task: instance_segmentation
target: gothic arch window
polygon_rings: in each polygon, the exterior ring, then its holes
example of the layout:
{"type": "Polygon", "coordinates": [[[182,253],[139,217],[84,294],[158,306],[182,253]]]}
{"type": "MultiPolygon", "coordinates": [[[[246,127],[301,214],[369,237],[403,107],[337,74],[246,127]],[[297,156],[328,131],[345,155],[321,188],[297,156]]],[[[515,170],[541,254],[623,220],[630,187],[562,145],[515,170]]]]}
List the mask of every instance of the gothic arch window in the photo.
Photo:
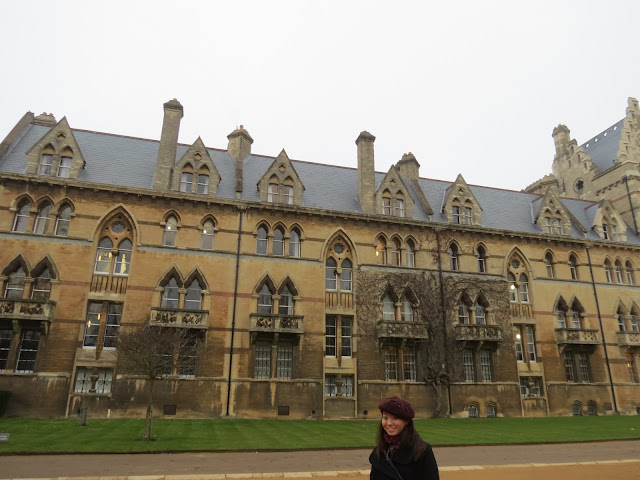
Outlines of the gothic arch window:
{"type": "Polygon", "coordinates": [[[55,151],[53,147],[49,144],[43,149],[39,160],[38,169],[38,175],[51,175],[53,166],[53,158],[55,151]]]}
{"type": "Polygon", "coordinates": [[[567,328],[567,317],[569,309],[566,303],[561,296],[557,301],[554,309],[557,319],[557,328],[567,328]]]}
{"type": "Polygon", "coordinates": [[[383,265],[387,264],[387,245],[385,239],[381,236],[379,236],[376,241],[376,249],[375,253],[376,257],[376,264],[383,265]]]}
{"type": "Polygon", "coordinates": [[[385,189],[382,194],[382,214],[385,215],[391,215],[392,209],[392,205],[391,207],[392,201],[391,194],[389,190],[385,189]]]}
{"type": "Polygon", "coordinates": [[[395,196],[394,199],[394,216],[400,217],[404,217],[405,215],[405,205],[404,196],[402,192],[398,191],[395,196]]]}
{"type": "Polygon", "coordinates": [[[544,222],[543,229],[545,233],[559,235],[563,234],[562,222],[562,218],[561,211],[557,210],[553,212],[547,208],[544,213],[544,222]]]}
{"type": "Polygon", "coordinates": [[[616,260],[614,265],[616,278],[616,282],[620,284],[624,283],[624,277],[622,264],[620,260],[616,260]]]}
{"type": "Polygon", "coordinates": [[[185,193],[191,193],[193,188],[193,180],[194,176],[192,164],[186,164],[183,168],[181,175],[179,191],[185,193]]]}
{"type": "Polygon", "coordinates": [[[635,305],[631,308],[630,317],[630,331],[635,332],[640,332],[640,317],[638,309],[635,305]]]}
{"type": "Polygon", "coordinates": [[[54,235],[64,237],[68,236],[73,210],[70,205],[65,203],[59,209],[56,218],[55,231],[54,235]]]}
{"type": "Polygon", "coordinates": [[[408,238],[405,243],[406,248],[405,251],[405,256],[406,266],[411,268],[415,267],[415,245],[414,241],[410,238],[408,238]]]}
{"type": "Polygon", "coordinates": [[[463,324],[471,324],[471,317],[470,312],[472,303],[465,291],[461,296],[457,306],[458,314],[458,323],[463,324]]]}
{"type": "Polygon", "coordinates": [[[175,276],[171,276],[164,286],[161,299],[161,308],[171,308],[175,309],[179,308],[179,285],[177,280],[175,276]]]}
{"type": "Polygon", "coordinates": [[[571,254],[569,258],[569,264],[571,279],[574,280],[579,280],[578,270],[577,265],[577,259],[575,255],[571,254]]]}
{"type": "Polygon", "coordinates": [[[175,247],[176,245],[178,228],[179,228],[179,223],[175,215],[169,215],[166,220],[163,231],[162,245],[164,246],[175,247]]]}
{"type": "Polygon", "coordinates": [[[522,272],[519,279],[520,284],[519,287],[519,298],[521,303],[529,303],[529,297],[528,276],[522,272]]]}
{"type": "Polygon", "coordinates": [[[201,235],[200,248],[204,250],[213,250],[214,248],[215,227],[215,223],[211,218],[207,218],[202,225],[201,235]]]}
{"type": "Polygon", "coordinates": [[[614,218],[610,219],[603,215],[602,222],[602,236],[604,240],[608,240],[617,241],[619,240],[618,233],[618,228],[617,223],[614,218]]]}
{"type": "Polygon", "coordinates": [[[546,270],[546,274],[548,278],[555,278],[555,271],[554,260],[553,256],[551,252],[547,252],[545,255],[544,259],[546,270]]]}
{"type": "Polygon", "coordinates": [[[625,263],[625,268],[627,280],[627,283],[631,285],[635,285],[635,278],[634,269],[633,265],[629,259],[625,263]]]}
{"type": "Polygon", "coordinates": [[[51,284],[52,276],[51,272],[49,268],[45,266],[40,272],[34,275],[35,277],[31,292],[31,299],[41,302],[47,302],[49,299],[51,291],[51,284]]]}
{"type": "Polygon", "coordinates": [[[292,257],[299,258],[301,255],[301,236],[300,231],[297,227],[293,227],[290,232],[289,245],[289,256],[292,257]]]}
{"type": "Polygon", "coordinates": [[[22,233],[25,232],[29,222],[31,211],[31,203],[29,199],[23,198],[18,204],[16,212],[14,218],[12,229],[13,232],[18,232],[22,233]]]}
{"type": "Polygon", "coordinates": [[[209,192],[210,173],[208,167],[204,166],[199,169],[197,178],[196,193],[201,194],[208,194],[209,192]]]}
{"type": "Polygon", "coordinates": [[[273,294],[269,287],[267,283],[264,283],[258,294],[257,311],[258,314],[271,314],[273,311],[273,294]]]}
{"type": "Polygon", "coordinates": [[[256,253],[259,254],[266,255],[268,251],[268,230],[264,225],[260,225],[257,230],[256,239],[256,253]]]}
{"type": "Polygon", "coordinates": [[[194,278],[187,286],[184,304],[184,310],[202,310],[203,289],[199,282],[198,278],[194,278]]]}
{"type": "Polygon", "coordinates": [[[459,271],[459,250],[457,245],[453,241],[449,246],[448,250],[447,250],[449,258],[449,269],[453,271],[459,271]]]}
{"type": "Polygon", "coordinates": [[[57,176],[61,178],[69,178],[70,176],[71,167],[73,160],[73,152],[70,147],[66,147],[62,152],[60,158],[60,162],[58,167],[57,176]]]}
{"type": "Polygon", "coordinates": [[[120,213],[115,215],[106,223],[100,231],[100,239],[97,246],[94,267],[94,274],[103,275],[128,276],[131,266],[133,245],[132,240],[133,236],[131,226],[129,220],[120,213]]]}
{"type": "Polygon", "coordinates": [[[121,240],[117,247],[117,252],[115,258],[115,263],[114,274],[124,276],[129,275],[131,261],[132,251],[132,241],[128,238],[124,238],[126,239],[121,240]]]}
{"type": "Polygon", "coordinates": [[[109,274],[110,270],[112,256],[113,242],[109,237],[104,237],[98,242],[98,247],[96,253],[96,258],[94,266],[94,273],[101,274],[109,274]]]}
{"type": "Polygon", "coordinates": [[[604,268],[605,276],[607,283],[611,283],[613,282],[612,271],[612,265],[610,260],[606,259],[604,263],[604,268]]]}
{"type": "Polygon", "coordinates": [[[616,317],[618,325],[618,330],[621,332],[625,332],[627,329],[625,323],[625,318],[626,316],[624,311],[622,307],[620,306],[619,306],[616,312],[616,317]]]}
{"type": "MultiPolygon", "coordinates": [[[[353,262],[352,251],[345,238],[339,235],[330,242],[325,263],[326,267],[325,272],[325,290],[331,290],[350,294],[353,289],[353,262]]],[[[338,294],[337,301],[341,298],[348,298],[338,294]]]]}
{"type": "Polygon", "coordinates": [[[284,256],[284,230],[280,225],[274,229],[274,232],[272,246],[272,252],[274,256],[284,256]]]}
{"type": "Polygon", "coordinates": [[[479,273],[486,273],[487,269],[486,260],[486,250],[484,246],[480,245],[476,248],[476,252],[477,268],[479,273]]]}
{"type": "Polygon", "coordinates": [[[509,272],[507,275],[508,286],[509,292],[509,297],[511,302],[517,302],[518,300],[518,295],[515,277],[513,273],[509,272]]]}
{"type": "Polygon", "coordinates": [[[463,217],[462,218],[462,223],[466,225],[471,225],[472,223],[472,205],[471,201],[467,199],[464,203],[462,213],[463,217]]]}
{"type": "Polygon", "coordinates": [[[294,182],[291,177],[286,177],[281,187],[281,203],[288,205],[293,205],[293,198],[294,182]]]}
{"type": "Polygon", "coordinates": [[[51,203],[47,201],[43,201],[38,208],[34,225],[33,233],[40,234],[46,234],[48,229],[50,218],[51,207],[51,203]]]}
{"type": "Polygon", "coordinates": [[[382,305],[383,321],[396,321],[395,303],[394,299],[390,293],[386,293],[382,299],[382,305]]]}
{"type": "Polygon", "coordinates": [[[285,284],[281,289],[279,293],[280,296],[278,306],[278,311],[280,315],[289,315],[289,316],[294,314],[294,298],[292,293],[287,284],[285,284]]]}
{"type": "Polygon", "coordinates": [[[391,245],[391,253],[390,264],[398,266],[401,265],[401,241],[397,238],[393,238],[390,243],[391,245]]]}
{"type": "Polygon", "coordinates": [[[514,254],[511,258],[507,267],[507,277],[510,301],[513,303],[530,303],[527,269],[524,262],[518,254],[514,254]]]}
{"type": "Polygon", "coordinates": [[[17,265],[14,270],[9,273],[5,285],[4,297],[12,299],[22,299],[25,287],[26,272],[24,267],[21,265],[17,265]]]}
{"type": "Polygon", "coordinates": [[[584,314],[584,310],[582,306],[576,298],[572,303],[570,309],[567,311],[570,323],[572,329],[580,329],[584,328],[583,322],[584,314]]]}
{"type": "Polygon", "coordinates": [[[340,291],[352,291],[352,262],[348,259],[344,259],[341,265],[340,280],[340,291]]]}
{"type": "Polygon", "coordinates": [[[293,197],[294,183],[293,179],[289,176],[281,183],[276,175],[271,175],[267,188],[267,199],[268,203],[291,205],[293,204],[293,197]]]}
{"type": "Polygon", "coordinates": [[[487,313],[488,305],[484,297],[478,297],[475,304],[475,324],[480,325],[485,325],[487,322],[487,313]]]}
{"type": "Polygon", "coordinates": [[[325,289],[330,290],[337,290],[337,264],[335,260],[331,257],[326,260],[325,277],[325,289]]]}
{"type": "Polygon", "coordinates": [[[402,320],[408,322],[414,322],[414,309],[412,299],[406,292],[402,300],[402,320]]]}

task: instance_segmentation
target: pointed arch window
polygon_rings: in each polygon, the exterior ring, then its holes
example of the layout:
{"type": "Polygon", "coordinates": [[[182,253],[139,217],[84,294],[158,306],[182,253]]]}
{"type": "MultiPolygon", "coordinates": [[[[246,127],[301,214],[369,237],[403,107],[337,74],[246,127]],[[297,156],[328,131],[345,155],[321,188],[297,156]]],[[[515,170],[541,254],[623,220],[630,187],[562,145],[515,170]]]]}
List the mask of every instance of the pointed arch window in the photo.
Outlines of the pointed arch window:
{"type": "Polygon", "coordinates": [[[61,156],[57,176],[61,178],[70,178],[70,173],[72,162],[72,157],[68,156],[61,156]]]}
{"type": "Polygon", "coordinates": [[[625,266],[627,281],[630,285],[634,285],[635,284],[635,280],[634,269],[632,264],[628,259],[625,264],[625,266]]]}
{"type": "Polygon", "coordinates": [[[621,308],[618,308],[617,313],[616,311],[616,316],[618,324],[618,329],[621,333],[626,331],[625,322],[625,315],[621,308]]]}
{"type": "Polygon", "coordinates": [[[262,225],[257,229],[256,244],[256,253],[259,254],[266,255],[268,247],[268,238],[267,229],[262,225]]]}
{"type": "Polygon", "coordinates": [[[34,226],[34,233],[39,234],[46,234],[48,227],[50,218],[51,204],[45,201],[38,210],[34,226]]]}
{"type": "Polygon", "coordinates": [[[512,273],[508,273],[507,278],[508,282],[508,286],[509,296],[511,302],[517,302],[518,300],[518,295],[515,276],[512,273]]]}
{"type": "Polygon", "coordinates": [[[330,257],[326,260],[325,279],[325,288],[328,290],[337,290],[337,265],[336,260],[330,257]]]}
{"type": "Polygon", "coordinates": [[[606,259],[604,263],[604,267],[605,275],[607,283],[612,283],[612,266],[610,260],[606,259]]]}
{"type": "Polygon", "coordinates": [[[19,204],[15,215],[13,224],[12,229],[13,232],[25,232],[28,225],[30,216],[31,204],[29,200],[23,199],[19,204]]]}
{"type": "Polygon", "coordinates": [[[31,295],[31,299],[41,302],[46,302],[49,300],[51,289],[51,284],[52,276],[48,268],[45,268],[36,278],[34,283],[32,287],[31,295]]]}
{"type": "Polygon", "coordinates": [[[394,200],[394,216],[400,217],[404,217],[405,215],[405,209],[404,198],[401,192],[397,192],[395,197],[394,200]]]}
{"type": "Polygon", "coordinates": [[[633,332],[640,332],[640,324],[638,312],[635,308],[631,311],[630,318],[630,330],[633,332]]]}
{"type": "Polygon", "coordinates": [[[177,309],[179,306],[179,288],[178,283],[175,277],[171,277],[170,279],[164,287],[161,303],[161,308],[172,308],[177,309]]]}
{"type": "Polygon", "coordinates": [[[197,278],[194,278],[188,286],[185,297],[184,308],[186,310],[201,310],[202,304],[202,298],[203,294],[201,285],[197,278]]]}
{"type": "Polygon", "coordinates": [[[175,247],[176,245],[178,226],[178,222],[175,216],[169,216],[166,221],[165,227],[163,233],[163,246],[175,247]]]}
{"type": "Polygon", "coordinates": [[[448,249],[448,252],[450,264],[449,263],[450,270],[454,271],[458,271],[459,269],[459,256],[457,244],[451,243],[448,249]]]}
{"type": "Polygon", "coordinates": [[[272,249],[273,247],[273,256],[284,256],[284,231],[281,227],[277,227],[274,231],[273,242],[272,249]]]}
{"type": "Polygon", "coordinates": [[[545,260],[544,258],[546,269],[546,273],[548,278],[554,278],[555,276],[554,262],[552,254],[548,251],[545,255],[545,260]]]}
{"type": "Polygon", "coordinates": [[[461,324],[470,324],[469,308],[465,301],[462,298],[458,304],[458,322],[461,324]]]}
{"type": "Polygon", "coordinates": [[[286,284],[280,293],[279,303],[278,307],[280,315],[293,315],[294,309],[293,295],[286,284]]]}
{"type": "Polygon", "coordinates": [[[65,205],[60,209],[56,218],[55,231],[55,235],[64,237],[68,236],[72,213],[72,209],[69,205],[65,205]]]}
{"type": "Polygon", "coordinates": [[[582,329],[582,307],[578,303],[574,302],[571,307],[571,308],[568,312],[571,322],[571,328],[576,329],[582,329]]]}
{"type": "Polygon", "coordinates": [[[340,287],[341,291],[352,291],[352,262],[348,259],[344,259],[341,265],[340,282],[340,287]]]}
{"type": "Polygon", "coordinates": [[[486,273],[486,251],[484,247],[480,245],[480,246],[477,247],[476,254],[478,272],[481,273],[486,273]]]}
{"type": "Polygon", "coordinates": [[[293,205],[293,180],[288,176],[281,187],[281,199],[283,204],[288,205],[293,205]]]}
{"type": "Polygon", "coordinates": [[[522,275],[521,273],[519,280],[520,284],[519,288],[520,298],[520,302],[524,303],[528,303],[529,301],[528,279],[527,275],[523,273],[522,275]]]}
{"type": "Polygon", "coordinates": [[[132,242],[128,238],[124,238],[118,245],[117,255],[116,256],[114,270],[114,275],[118,275],[125,276],[129,274],[132,251],[132,242]]]}
{"type": "Polygon", "coordinates": [[[407,239],[406,244],[406,249],[405,258],[407,267],[411,267],[411,268],[415,267],[415,245],[412,239],[407,239]]]}
{"type": "Polygon", "coordinates": [[[204,223],[202,228],[201,237],[200,248],[204,250],[213,250],[214,246],[214,241],[215,227],[213,222],[211,219],[207,219],[204,223]]]}
{"type": "Polygon", "coordinates": [[[292,257],[299,258],[301,255],[301,239],[299,230],[297,228],[293,228],[290,233],[289,246],[289,256],[292,257]]]}
{"type": "Polygon", "coordinates": [[[616,260],[615,265],[615,269],[616,279],[617,283],[622,284],[624,280],[623,279],[623,268],[621,263],[620,260],[616,260]]]}
{"type": "Polygon", "coordinates": [[[472,223],[472,204],[470,200],[466,200],[463,207],[462,214],[461,223],[467,225],[471,225],[472,223]]]}
{"type": "Polygon", "coordinates": [[[25,285],[26,272],[21,265],[15,270],[9,274],[6,283],[4,295],[5,298],[18,299],[22,299],[25,285]]]}
{"type": "Polygon", "coordinates": [[[393,265],[397,265],[397,266],[401,265],[401,248],[400,241],[397,239],[392,239],[391,242],[391,264],[393,265]]]}
{"type": "Polygon", "coordinates": [[[198,194],[208,194],[209,190],[209,178],[210,178],[208,173],[207,173],[202,172],[198,174],[197,179],[197,190],[196,190],[198,194]]]}
{"type": "Polygon", "coordinates": [[[389,294],[386,294],[383,298],[383,321],[395,321],[395,302],[389,294]]]}
{"type": "Polygon", "coordinates": [[[192,191],[193,179],[193,173],[191,172],[182,172],[181,176],[180,185],[180,192],[187,193],[191,193],[192,191]]]}
{"type": "Polygon", "coordinates": [[[40,158],[38,173],[40,175],[51,175],[52,168],[53,164],[53,153],[43,153],[40,158]]]}
{"type": "Polygon", "coordinates": [[[386,250],[387,246],[385,241],[382,237],[378,237],[377,241],[376,250],[376,264],[383,265],[387,263],[387,252],[386,250]]]}
{"type": "Polygon", "coordinates": [[[111,239],[107,237],[103,237],[100,241],[96,253],[96,258],[94,268],[94,273],[101,274],[109,274],[111,266],[113,243],[111,239]]]}
{"type": "Polygon", "coordinates": [[[391,215],[391,209],[392,199],[389,190],[385,190],[382,195],[382,214],[385,215],[391,215]]]}
{"type": "Polygon", "coordinates": [[[573,280],[579,280],[577,266],[577,261],[576,256],[572,254],[569,258],[569,263],[571,278],[573,280]]]}
{"type": "Polygon", "coordinates": [[[475,323],[478,325],[485,325],[486,323],[486,310],[484,305],[482,305],[478,300],[475,305],[475,323]]]}
{"type": "Polygon", "coordinates": [[[268,284],[264,284],[259,293],[258,300],[258,304],[257,313],[262,314],[271,314],[273,310],[273,302],[272,293],[267,285],[268,284]]]}

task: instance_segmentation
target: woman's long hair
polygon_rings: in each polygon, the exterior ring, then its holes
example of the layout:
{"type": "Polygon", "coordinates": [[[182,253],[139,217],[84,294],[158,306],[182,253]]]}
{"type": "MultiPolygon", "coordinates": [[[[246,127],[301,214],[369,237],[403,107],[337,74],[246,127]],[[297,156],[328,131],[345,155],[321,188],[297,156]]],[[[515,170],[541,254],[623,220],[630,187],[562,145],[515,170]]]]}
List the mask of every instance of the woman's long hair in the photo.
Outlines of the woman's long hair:
{"type": "MultiPolygon", "coordinates": [[[[426,448],[425,442],[421,440],[418,434],[415,430],[413,420],[409,420],[404,428],[399,435],[400,439],[400,443],[399,448],[404,448],[409,447],[412,451],[412,459],[417,460],[422,454],[426,448]]],[[[379,459],[384,455],[384,452],[388,449],[388,445],[384,438],[384,429],[380,423],[377,435],[377,443],[375,449],[375,453],[379,459]]]]}

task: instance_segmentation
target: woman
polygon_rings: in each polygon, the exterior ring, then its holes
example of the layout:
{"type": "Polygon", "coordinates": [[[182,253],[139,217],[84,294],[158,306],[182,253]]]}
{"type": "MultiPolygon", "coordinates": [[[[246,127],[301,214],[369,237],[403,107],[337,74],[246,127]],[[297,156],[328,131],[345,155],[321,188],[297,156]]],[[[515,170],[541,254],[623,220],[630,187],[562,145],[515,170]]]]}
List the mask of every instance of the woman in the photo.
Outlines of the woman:
{"type": "Polygon", "coordinates": [[[378,433],[377,444],[370,456],[369,460],[372,466],[370,476],[370,480],[439,480],[439,473],[436,461],[430,445],[424,441],[415,430],[413,420],[415,413],[413,408],[409,402],[393,395],[380,403],[379,408],[382,414],[382,418],[378,433]]]}

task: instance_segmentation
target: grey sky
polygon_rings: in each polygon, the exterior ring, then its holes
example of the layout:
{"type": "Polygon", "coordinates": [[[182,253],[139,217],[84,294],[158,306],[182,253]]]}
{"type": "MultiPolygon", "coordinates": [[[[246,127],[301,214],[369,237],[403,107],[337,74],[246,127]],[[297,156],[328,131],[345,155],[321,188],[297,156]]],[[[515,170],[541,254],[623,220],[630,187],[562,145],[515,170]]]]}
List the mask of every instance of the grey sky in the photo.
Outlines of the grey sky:
{"type": "Polygon", "coordinates": [[[376,135],[376,170],[385,171],[406,152],[413,152],[421,165],[420,176],[452,181],[460,172],[469,183],[519,190],[550,171],[554,152],[551,129],[564,122],[580,144],[624,117],[627,97],[640,97],[637,25],[640,18],[640,1],[470,1],[448,2],[307,1],[177,2],[131,0],[103,2],[28,1],[0,2],[0,51],[2,59],[0,137],[4,137],[26,111],[53,113],[59,121],[65,115],[72,127],[153,139],[160,138],[163,102],[175,97],[185,106],[179,140],[190,145],[200,135],[208,147],[226,148],[226,135],[242,123],[254,138],[253,153],[276,156],[283,147],[292,159],[356,167],[356,137],[364,129],[376,135]]]}

